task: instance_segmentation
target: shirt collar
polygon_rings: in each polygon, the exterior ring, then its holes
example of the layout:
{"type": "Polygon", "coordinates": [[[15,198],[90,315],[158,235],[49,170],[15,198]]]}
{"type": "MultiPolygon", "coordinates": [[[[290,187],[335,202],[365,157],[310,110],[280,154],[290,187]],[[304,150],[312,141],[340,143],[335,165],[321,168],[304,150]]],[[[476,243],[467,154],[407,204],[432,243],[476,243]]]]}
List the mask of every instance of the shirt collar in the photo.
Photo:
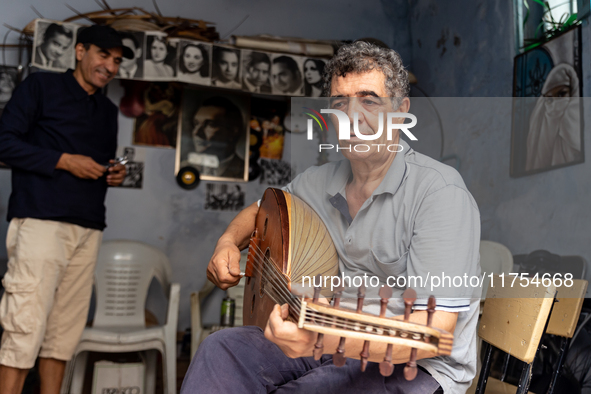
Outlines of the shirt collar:
{"type": "MultiPolygon", "coordinates": [[[[405,156],[412,151],[407,142],[400,138],[398,143],[403,147],[402,151],[397,153],[386,175],[380,184],[372,194],[374,196],[384,193],[388,193],[395,194],[404,179],[407,175],[407,168],[405,156]]],[[[351,166],[349,161],[345,159],[340,162],[336,170],[334,175],[330,181],[326,190],[329,195],[334,196],[338,193],[342,193],[351,175],[351,166]]]]}
{"type": "MultiPolygon", "coordinates": [[[[78,82],[73,75],[73,70],[69,69],[63,74],[65,82],[68,88],[76,100],[81,100],[93,95],[89,95],[82,87],[78,82]]],[[[97,89],[96,94],[100,92],[100,89],[97,89]]]]}

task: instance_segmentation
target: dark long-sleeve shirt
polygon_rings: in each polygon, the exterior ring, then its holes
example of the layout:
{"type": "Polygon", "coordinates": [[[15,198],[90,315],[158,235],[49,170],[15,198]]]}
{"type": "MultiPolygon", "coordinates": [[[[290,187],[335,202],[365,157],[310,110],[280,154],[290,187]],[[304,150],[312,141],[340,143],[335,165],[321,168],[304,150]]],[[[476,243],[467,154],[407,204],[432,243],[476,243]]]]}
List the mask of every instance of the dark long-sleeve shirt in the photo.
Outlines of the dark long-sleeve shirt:
{"type": "Polygon", "coordinates": [[[105,211],[104,200],[107,188],[105,175],[97,180],[81,179],[64,170],[56,170],[55,167],[62,153],[87,155],[100,164],[106,164],[115,156],[117,140],[117,107],[100,92],[90,95],[81,87],[70,70],[63,74],[35,73],[26,78],[15,90],[0,119],[0,161],[12,166],[12,193],[10,197],[7,218],[36,218],[62,221],[102,230],[105,226],[105,211]]]}

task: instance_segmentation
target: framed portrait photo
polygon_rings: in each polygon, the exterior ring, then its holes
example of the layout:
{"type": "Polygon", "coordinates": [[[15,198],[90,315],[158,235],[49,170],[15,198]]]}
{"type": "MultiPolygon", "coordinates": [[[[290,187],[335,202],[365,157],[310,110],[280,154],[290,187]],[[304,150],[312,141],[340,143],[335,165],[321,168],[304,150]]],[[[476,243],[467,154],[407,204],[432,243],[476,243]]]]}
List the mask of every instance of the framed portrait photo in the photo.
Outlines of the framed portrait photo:
{"type": "Polygon", "coordinates": [[[15,88],[20,81],[19,80],[20,75],[17,67],[5,66],[0,66],[0,115],[2,110],[10,99],[15,88]]]}
{"type": "Polygon", "coordinates": [[[274,54],[272,58],[271,78],[273,94],[289,96],[303,96],[303,65],[305,58],[299,56],[280,54],[274,54]]]}
{"type": "Polygon", "coordinates": [[[158,32],[145,32],[145,45],[143,69],[144,76],[144,80],[160,81],[167,80],[167,81],[174,80],[176,76],[176,70],[177,52],[179,44],[179,40],[175,39],[168,39],[166,33],[158,32]]]}
{"type": "Polygon", "coordinates": [[[232,89],[241,89],[241,50],[225,46],[213,45],[212,64],[212,73],[211,84],[212,86],[232,89]]]}
{"type": "Polygon", "coordinates": [[[516,57],[514,62],[513,107],[510,176],[519,177],[538,173],[584,162],[583,132],[584,128],[582,93],[581,38],[581,28],[577,27],[544,44],[516,57]]]}
{"type": "Polygon", "coordinates": [[[141,80],[144,76],[143,70],[144,68],[144,55],[145,51],[144,47],[145,43],[145,34],[142,32],[131,32],[121,31],[119,33],[121,37],[123,45],[127,47],[132,51],[134,55],[133,59],[122,58],[116,78],[125,79],[136,79],[141,80]]]}
{"type": "Polygon", "coordinates": [[[35,25],[34,43],[32,61],[32,65],[39,68],[52,71],[65,71],[70,68],[75,68],[75,54],[74,47],[76,42],[77,30],[81,27],[77,24],[57,22],[43,19],[37,19],[35,25]]]}
{"type": "Polygon", "coordinates": [[[215,89],[198,89],[187,85],[184,90],[178,129],[175,171],[175,175],[182,167],[191,166],[198,170],[202,180],[247,181],[248,177],[250,98],[247,94],[231,92],[215,89]]]}
{"type": "Polygon", "coordinates": [[[190,40],[181,39],[179,48],[177,77],[178,81],[194,84],[207,86],[211,85],[211,66],[212,46],[211,44],[190,40]]]}

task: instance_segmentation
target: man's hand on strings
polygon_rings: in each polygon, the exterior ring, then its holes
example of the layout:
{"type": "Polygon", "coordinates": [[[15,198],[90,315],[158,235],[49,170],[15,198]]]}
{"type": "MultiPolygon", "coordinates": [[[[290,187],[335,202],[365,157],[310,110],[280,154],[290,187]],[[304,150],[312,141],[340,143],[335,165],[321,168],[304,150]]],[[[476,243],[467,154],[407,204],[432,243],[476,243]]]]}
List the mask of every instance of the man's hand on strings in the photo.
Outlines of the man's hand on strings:
{"type": "Polygon", "coordinates": [[[240,259],[241,255],[238,247],[233,242],[220,239],[217,244],[214,252],[207,269],[207,275],[208,279],[221,289],[225,290],[230,287],[237,285],[241,278],[240,271],[240,259]]]}
{"type": "Polygon", "coordinates": [[[270,315],[264,333],[266,338],[277,345],[288,357],[293,358],[311,356],[317,335],[313,332],[298,328],[296,324],[290,321],[286,320],[288,316],[289,310],[288,303],[281,306],[276,305],[270,315]]]}

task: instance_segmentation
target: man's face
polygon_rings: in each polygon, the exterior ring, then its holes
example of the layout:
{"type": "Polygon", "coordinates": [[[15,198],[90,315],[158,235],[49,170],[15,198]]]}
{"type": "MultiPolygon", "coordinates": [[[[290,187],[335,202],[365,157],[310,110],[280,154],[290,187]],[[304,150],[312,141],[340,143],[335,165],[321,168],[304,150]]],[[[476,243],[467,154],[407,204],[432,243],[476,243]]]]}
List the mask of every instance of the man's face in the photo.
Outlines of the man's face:
{"type": "MultiPolygon", "coordinates": [[[[330,97],[331,95],[330,107],[346,113],[350,120],[350,140],[339,140],[340,147],[351,147],[351,151],[343,150],[345,157],[349,159],[367,159],[378,153],[391,154],[382,146],[379,153],[373,144],[383,144],[388,145],[398,143],[399,131],[395,130],[392,136],[392,140],[388,142],[386,128],[388,112],[408,112],[410,104],[408,98],[404,98],[399,108],[394,108],[393,100],[389,98],[385,85],[385,75],[379,70],[373,70],[368,72],[355,74],[349,73],[344,77],[332,77],[330,97]],[[354,113],[358,113],[358,126],[360,134],[369,135],[377,134],[379,127],[379,114],[383,113],[383,130],[381,135],[378,139],[370,141],[360,140],[354,133],[354,113]],[[367,144],[372,148],[367,152],[356,152],[353,147],[358,144],[367,144]]],[[[329,115],[337,131],[339,122],[335,115],[329,115]]],[[[394,123],[403,123],[403,119],[394,119],[394,123]]]]}
{"type": "Polygon", "coordinates": [[[260,62],[250,67],[248,71],[249,75],[248,79],[250,83],[257,87],[261,86],[267,82],[269,75],[270,63],[260,62]]]}
{"type": "Polygon", "coordinates": [[[222,107],[214,106],[206,106],[201,108],[194,114],[193,121],[194,125],[192,135],[196,152],[201,153],[207,151],[210,147],[215,148],[215,152],[211,152],[221,156],[223,151],[229,146],[232,146],[231,142],[235,133],[231,125],[225,117],[226,109],[222,107]]]}
{"type": "Polygon", "coordinates": [[[286,92],[290,91],[294,82],[295,77],[291,71],[282,63],[275,63],[272,67],[272,76],[275,89],[276,88],[282,92],[286,92]]]}
{"type": "Polygon", "coordinates": [[[236,53],[231,51],[223,51],[220,59],[219,66],[221,74],[222,80],[226,82],[233,80],[236,78],[238,70],[238,57],[236,53]]]}
{"type": "Polygon", "coordinates": [[[141,48],[136,48],[133,40],[129,38],[123,38],[122,41],[123,45],[131,49],[134,54],[134,58],[130,59],[124,58],[123,57],[121,62],[120,67],[126,70],[130,70],[137,64],[137,59],[141,56],[142,50],[141,48]]]}
{"type": "Polygon", "coordinates": [[[14,83],[11,77],[8,73],[0,73],[0,93],[10,93],[13,91],[14,87],[14,83]]]}
{"type": "Polygon", "coordinates": [[[51,61],[55,61],[59,59],[64,53],[72,43],[72,38],[69,38],[62,34],[53,34],[53,36],[42,43],[41,49],[46,58],[51,61]]]}
{"type": "Polygon", "coordinates": [[[118,71],[122,58],[122,49],[118,48],[102,49],[92,43],[87,51],[82,43],[76,46],[76,58],[78,62],[76,66],[75,75],[79,83],[88,91],[87,87],[91,87],[96,90],[105,86],[114,78],[118,71]],[[77,76],[81,76],[81,81],[77,76]]]}

